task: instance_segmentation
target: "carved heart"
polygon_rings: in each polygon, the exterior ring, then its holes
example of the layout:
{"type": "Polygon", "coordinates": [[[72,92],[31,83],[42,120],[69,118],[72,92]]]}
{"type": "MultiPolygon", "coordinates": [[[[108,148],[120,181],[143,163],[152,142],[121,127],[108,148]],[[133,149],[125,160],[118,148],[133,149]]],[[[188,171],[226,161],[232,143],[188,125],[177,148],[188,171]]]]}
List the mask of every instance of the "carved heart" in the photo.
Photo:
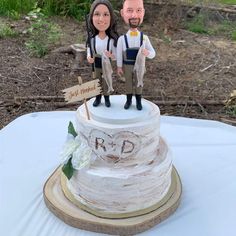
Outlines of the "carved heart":
{"type": "Polygon", "coordinates": [[[109,135],[103,131],[94,129],[90,131],[89,140],[89,144],[90,146],[96,154],[102,157],[107,156],[105,157],[112,156],[116,156],[120,158],[126,158],[137,153],[140,149],[141,145],[141,137],[136,134],[132,132],[126,131],[122,131],[117,133],[113,135],[109,135]]]}

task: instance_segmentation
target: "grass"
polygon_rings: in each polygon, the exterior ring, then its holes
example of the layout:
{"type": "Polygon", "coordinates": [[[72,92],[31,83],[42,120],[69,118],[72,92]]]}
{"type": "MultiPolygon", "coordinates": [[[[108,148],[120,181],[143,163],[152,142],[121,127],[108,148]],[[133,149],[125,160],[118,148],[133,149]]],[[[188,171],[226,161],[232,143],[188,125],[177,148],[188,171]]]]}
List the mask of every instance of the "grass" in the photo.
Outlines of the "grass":
{"type": "Polygon", "coordinates": [[[90,0],[59,0],[61,1],[55,0],[0,0],[0,15],[8,16],[14,18],[16,15],[25,14],[36,8],[41,8],[43,13],[48,16],[57,15],[67,16],[71,16],[79,20],[83,19],[85,14],[89,12],[90,4],[94,1],[90,0]]]}
{"type": "Polygon", "coordinates": [[[236,0],[185,0],[184,2],[188,3],[208,5],[219,4],[234,5],[236,5],[236,0]]]}
{"type": "Polygon", "coordinates": [[[188,28],[186,29],[195,33],[205,34],[212,35],[222,35],[226,37],[231,40],[236,41],[236,22],[227,20],[213,21],[212,22],[209,18],[209,14],[207,12],[201,13],[200,13],[190,20],[185,23],[185,27],[188,28]]]}
{"type": "MultiPolygon", "coordinates": [[[[79,20],[84,19],[84,15],[89,12],[90,5],[94,0],[0,0],[0,15],[3,15],[11,17],[15,19],[19,18],[21,14],[26,14],[37,7],[41,8],[45,15],[49,16],[54,15],[71,16],[79,20]]],[[[229,4],[236,5],[236,0],[185,0],[185,2],[190,3],[210,5],[219,3],[224,4],[229,4]]],[[[116,10],[118,2],[113,0],[111,1],[116,10]]],[[[177,0],[175,1],[181,1],[177,0]]]]}
{"type": "Polygon", "coordinates": [[[17,35],[17,32],[14,30],[8,25],[4,23],[0,23],[0,39],[3,38],[9,37],[13,37],[17,35]]]}
{"type": "MultiPolygon", "coordinates": [[[[219,20],[219,16],[212,16],[216,18],[217,19],[213,20],[211,18],[211,13],[206,11],[201,11],[200,13],[196,15],[193,19],[188,20],[185,24],[186,29],[195,33],[205,34],[212,35],[222,35],[226,37],[231,40],[236,41],[236,22],[224,19],[223,18],[219,20]]],[[[229,4],[236,5],[236,0],[187,0],[185,1],[189,3],[200,4],[207,6],[219,4],[229,4]]]]}
{"type": "Polygon", "coordinates": [[[58,25],[47,20],[47,17],[45,17],[40,8],[37,8],[27,14],[30,20],[31,24],[30,28],[26,31],[29,35],[29,37],[25,44],[31,56],[42,57],[47,54],[51,46],[57,43],[60,39],[62,35],[62,33],[61,29],[58,25]]]}
{"type": "Polygon", "coordinates": [[[215,24],[209,27],[208,32],[211,35],[223,35],[232,40],[236,40],[236,22],[231,22],[227,20],[223,20],[223,21],[217,24],[215,24]]]}
{"type": "Polygon", "coordinates": [[[0,14],[6,16],[11,16],[16,14],[29,12],[35,5],[36,0],[1,0],[0,3],[0,14]]]}
{"type": "Polygon", "coordinates": [[[62,34],[61,31],[60,27],[56,24],[47,21],[47,20],[43,19],[39,19],[39,20],[32,24],[28,31],[29,35],[29,39],[25,42],[26,47],[29,51],[30,55],[38,57],[42,57],[47,54],[51,46],[57,43],[60,39],[62,34]]]}
{"type": "Polygon", "coordinates": [[[223,4],[227,4],[236,5],[236,0],[219,0],[218,2],[223,4]]]}
{"type": "Polygon", "coordinates": [[[201,14],[197,15],[192,21],[186,23],[186,26],[188,30],[193,32],[196,33],[202,33],[200,34],[208,33],[208,31],[206,27],[206,19],[205,15],[201,14]]]}
{"type": "Polygon", "coordinates": [[[226,109],[226,114],[230,115],[231,116],[236,117],[236,105],[231,105],[233,106],[227,106],[226,109]]]}
{"type": "Polygon", "coordinates": [[[226,102],[226,107],[225,105],[226,111],[226,113],[232,116],[236,117],[236,88],[230,95],[229,99],[226,102]]]}
{"type": "Polygon", "coordinates": [[[232,40],[236,41],[236,30],[234,30],[231,35],[232,39],[232,40]]]}
{"type": "Polygon", "coordinates": [[[77,1],[73,0],[64,0],[60,1],[56,0],[48,0],[43,2],[45,3],[41,6],[43,10],[46,15],[56,15],[71,16],[79,20],[80,20],[84,19],[84,15],[89,12],[90,6],[90,5],[92,2],[92,0],[81,0],[77,1]]]}

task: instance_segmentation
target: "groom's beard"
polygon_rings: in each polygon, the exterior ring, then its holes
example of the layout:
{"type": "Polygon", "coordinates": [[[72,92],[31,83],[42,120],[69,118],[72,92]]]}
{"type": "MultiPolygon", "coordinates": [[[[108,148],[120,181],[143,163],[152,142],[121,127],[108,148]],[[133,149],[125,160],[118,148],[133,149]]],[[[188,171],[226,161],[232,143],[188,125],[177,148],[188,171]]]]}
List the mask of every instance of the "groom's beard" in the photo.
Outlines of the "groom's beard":
{"type": "Polygon", "coordinates": [[[132,28],[137,28],[140,24],[140,20],[141,22],[140,18],[132,18],[130,19],[129,20],[129,26],[132,28]]]}

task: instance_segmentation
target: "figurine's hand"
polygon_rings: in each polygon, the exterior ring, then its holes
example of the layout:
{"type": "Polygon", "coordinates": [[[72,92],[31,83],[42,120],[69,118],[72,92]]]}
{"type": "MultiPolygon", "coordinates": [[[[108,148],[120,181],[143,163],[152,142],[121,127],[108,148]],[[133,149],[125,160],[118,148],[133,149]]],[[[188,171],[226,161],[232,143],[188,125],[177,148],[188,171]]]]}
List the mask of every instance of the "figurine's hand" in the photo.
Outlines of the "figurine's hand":
{"type": "Polygon", "coordinates": [[[106,50],[105,53],[105,54],[107,57],[112,59],[113,61],[115,58],[115,56],[110,52],[106,50]]]}
{"type": "Polygon", "coordinates": [[[93,58],[89,56],[88,55],[87,60],[90,64],[94,63],[94,58],[93,58]]]}
{"type": "Polygon", "coordinates": [[[120,77],[121,76],[123,75],[123,71],[122,67],[117,67],[117,73],[120,77]]]}
{"type": "Polygon", "coordinates": [[[146,57],[150,54],[149,50],[148,50],[144,48],[141,50],[141,51],[144,56],[146,57]]]}

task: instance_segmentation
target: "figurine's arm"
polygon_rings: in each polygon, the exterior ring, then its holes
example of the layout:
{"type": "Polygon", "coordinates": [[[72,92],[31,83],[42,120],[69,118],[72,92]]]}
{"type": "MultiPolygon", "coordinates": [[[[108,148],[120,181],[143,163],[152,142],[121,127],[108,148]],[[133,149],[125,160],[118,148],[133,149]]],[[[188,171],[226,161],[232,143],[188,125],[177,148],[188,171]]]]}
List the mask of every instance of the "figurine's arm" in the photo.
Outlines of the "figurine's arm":
{"type": "Polygon", "coordinates": [[[152,45],[151,44],[151,43],[148,37],[145,35],[144,38],[144,42],[143,42],[145,45],[143,50],[142,51],[143,54],[150,59],[154,58],[156,54],[156,53],[152,45]]]}
{"type": "Polygon", "coordinates": [[[117,74],[120,76],[124,75],[123,74],[123,68],[122,70],[123,64],[123,36],[120,36],[118,40],[116,53],[117,63],[117,74]]]}
{"type": "Polygon", "coordinates": [[[87,60],[90,64],[94,63],[94,59],[95,58],[91,57],[90,49],[91,48],[87,47],[87,60]]]}
{"type": "Polygon", "coordinates": [[[111,47],[111,52],[106,50],[105,53],[105,55],[113,60],[116,60],[116,47],[114,45],[114,41],[112,38],[111,43],[112,46],[111,47]]]}

